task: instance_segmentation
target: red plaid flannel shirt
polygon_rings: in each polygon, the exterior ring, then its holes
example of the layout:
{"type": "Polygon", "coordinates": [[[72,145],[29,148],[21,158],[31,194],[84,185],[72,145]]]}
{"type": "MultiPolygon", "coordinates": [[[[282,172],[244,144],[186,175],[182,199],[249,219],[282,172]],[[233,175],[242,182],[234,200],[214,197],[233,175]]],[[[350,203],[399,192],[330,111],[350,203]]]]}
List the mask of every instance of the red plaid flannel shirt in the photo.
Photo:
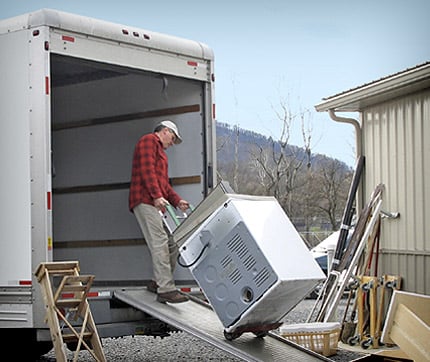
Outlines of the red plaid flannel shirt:
{"type": "Polygon", "coordinates": [[[163,148],[161,141],[155,133],[142,136],[135,147],[134,151],[132,167],[132,172],[129,195],[129,208],[131,212],[134,207],[141,203],[154,205],[154,200],[158,198],[163,197],[169,201],[169,203],[176,207],[181,199],[181,198],[173,189],[169,182],[168,171],[168,158],[163,148]]]}

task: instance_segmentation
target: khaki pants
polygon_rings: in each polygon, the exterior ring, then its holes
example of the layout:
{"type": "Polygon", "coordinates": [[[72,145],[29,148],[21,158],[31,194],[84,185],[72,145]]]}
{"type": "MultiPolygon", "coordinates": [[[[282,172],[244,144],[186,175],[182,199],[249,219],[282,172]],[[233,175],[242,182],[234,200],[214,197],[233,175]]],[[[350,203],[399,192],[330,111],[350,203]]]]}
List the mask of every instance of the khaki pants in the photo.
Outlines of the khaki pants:
{"type": "Polygon", "coordinates": [[[175,267],[178,254],[178,249],[176,245],[165,229],[162,218],[158,210],[154,206],[146,204],[138,204],[133,210],[135,216],[138,222],[151,254],[152,258],[154,278],[158,286],[158,293],[170,292],[176,289],[173,277],[175,267]]]}

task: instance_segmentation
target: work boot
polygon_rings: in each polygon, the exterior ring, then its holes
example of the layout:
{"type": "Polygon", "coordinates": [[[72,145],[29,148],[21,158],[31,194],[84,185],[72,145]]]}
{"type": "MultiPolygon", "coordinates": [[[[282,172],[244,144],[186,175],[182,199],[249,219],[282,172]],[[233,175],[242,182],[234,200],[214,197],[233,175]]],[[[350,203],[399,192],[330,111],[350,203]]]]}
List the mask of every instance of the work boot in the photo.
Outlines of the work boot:
{"type": "Polygon", "coordinates": [[[188,296],[184,295],[177,291],[170,291],[172,292],[158,293],[157,297],[157,301],[161,303],[167,303],[165,302],[172,303],[180,303],[188,301],[188,296]]]}
{"type": "Polygon", "coordinates": [[[156,282],[153,280],[151,280],[147,285],[147,289],[148,291],[153,293],[157,293],[158,286],[156,282]]]}

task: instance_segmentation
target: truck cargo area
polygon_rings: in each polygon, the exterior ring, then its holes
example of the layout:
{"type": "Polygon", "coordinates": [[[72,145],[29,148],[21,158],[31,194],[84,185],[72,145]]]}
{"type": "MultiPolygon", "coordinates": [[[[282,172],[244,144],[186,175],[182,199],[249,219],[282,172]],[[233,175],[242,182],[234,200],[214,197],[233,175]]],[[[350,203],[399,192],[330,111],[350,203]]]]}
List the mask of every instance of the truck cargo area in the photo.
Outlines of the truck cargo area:
{"type": "MultiPolygon", "coordinates": [[[[202,155],[205,144],[202,128],[202,86],[200,82],[155,74],[107,64],[59,55],[51,55],[52,99],[52,190],[53,260],[80,260],[81,270],[91,272],[97,276],[96,284],[111,285],[140,283],[151,278],[151,264],[144,260],[151,260],[133,214],[128,211],[128,194],[132,155],[135,144],[142,135],[153,131],[156,124],[166,117],[173,119],[184,133],[185,143],[169,154],[171,181],[179,192],[196,204],[207,191],[207,175],[201,173],[206,161],[202,155]],[[180,162],[187,157],[191,149],[195,157],[192,162],[180,162]]],[[[192,279],[184,275],[177,279],[192,279]]]]}
{"type": "MultiPolygon", "coordinates": [[[[114,290],[118,288],[145,285],[152,277],[152,267],[150,254],[134,216],[128,209],[128,195],[132,156],[135,144],[142,135],[153,131],[158,122],[167,118],[174,120],[183,134],[184,142],[173,150],[168,150],[171,182],[177,191],[192,203],[198,203],[208,191],[209,175],[206,147],[204,92],[202,82],[117,66],[83,59],[51,54],[52,95],[51,124],[52,155],[52,193],[53,261],[79,260],[81,272],[95,274],[93,290],[99,297],[90,299],[101,336],[132,334],[143,325],[151,333],[158,334],[157,328],[152,328],[147,314],[116,305],[110,299],[114,290]]],[[[179,267],[174,271],[178,287],[196,285],[188,269],[179,267]]]]}

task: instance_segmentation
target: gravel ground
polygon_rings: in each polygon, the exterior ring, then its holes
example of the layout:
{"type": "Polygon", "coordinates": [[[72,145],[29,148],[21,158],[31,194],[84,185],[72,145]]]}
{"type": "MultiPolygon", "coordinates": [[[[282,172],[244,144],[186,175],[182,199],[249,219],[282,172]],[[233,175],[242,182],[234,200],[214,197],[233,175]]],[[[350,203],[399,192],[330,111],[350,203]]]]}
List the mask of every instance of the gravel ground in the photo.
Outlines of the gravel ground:
{"type": "MultiPolygon", "coordinates": [[[[157,338],[146,336],[125,337],[116,339],[108,338],[102,340],[104,351],[108,361],[137,361],[142,362],[151,361],[217,361],[236,362],[243,361],[185,332],[177,332],[166,338],[157,338]]],[[[305,322],[309,315],[310,311],[314,305],[315,301],[310,299],[304,300],[286,316],[285,321],[287,324],[305,322]]],[[[334,361],[352,361],[364,355],[364,354],[339,349],[336,355],[329,357],[334,361]]],[[[53,350],[42,357],[38,362],[51,362],[55,361],[55,354],[53,350]]],[[[79,355],[79,362],[94,361],[87,351],[82,351],[79,355]]],[[[68,356],[69,361],[73,359],[73,354],[71,351],[68,356]]],[[[339,314],[341,313],[342,305],[339,309],[339,314]]]]}

